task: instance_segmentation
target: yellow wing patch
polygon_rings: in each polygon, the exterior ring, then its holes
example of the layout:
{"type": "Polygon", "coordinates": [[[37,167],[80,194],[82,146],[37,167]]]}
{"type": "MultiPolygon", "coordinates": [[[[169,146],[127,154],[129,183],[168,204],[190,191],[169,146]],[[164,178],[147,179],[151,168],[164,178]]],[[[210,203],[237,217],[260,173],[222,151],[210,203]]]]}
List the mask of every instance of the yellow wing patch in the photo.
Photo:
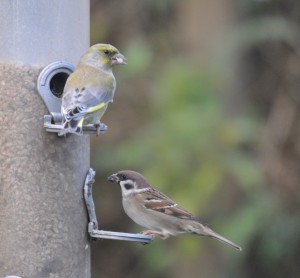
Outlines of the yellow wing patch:
{"type": "Polygon", "coordinates": [[[101,103],[97,105],[89,108],[89,109],[86,110],[87,113],[92,113],[99,110],[105,106],[107,104],[105,103],[101,103]]]}

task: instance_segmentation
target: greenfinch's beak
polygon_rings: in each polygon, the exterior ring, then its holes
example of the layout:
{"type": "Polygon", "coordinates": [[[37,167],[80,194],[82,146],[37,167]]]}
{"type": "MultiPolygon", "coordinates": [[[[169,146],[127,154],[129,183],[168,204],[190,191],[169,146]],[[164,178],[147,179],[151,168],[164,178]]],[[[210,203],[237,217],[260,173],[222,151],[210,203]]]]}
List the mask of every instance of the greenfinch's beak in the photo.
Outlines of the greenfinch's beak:
{"type": "Polygon", "coordinates": [[[127,64],[127,59],[120,53],[115,54],[112,58],[112,65],[121,64],[127,64]]]}

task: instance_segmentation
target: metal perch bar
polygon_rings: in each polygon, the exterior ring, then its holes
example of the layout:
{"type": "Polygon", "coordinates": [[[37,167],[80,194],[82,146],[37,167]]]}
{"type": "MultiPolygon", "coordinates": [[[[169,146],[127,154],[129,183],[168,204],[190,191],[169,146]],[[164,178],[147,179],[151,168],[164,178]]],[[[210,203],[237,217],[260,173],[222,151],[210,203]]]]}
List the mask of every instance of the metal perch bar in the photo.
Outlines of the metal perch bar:
{"type": "MultiPolygon", "coordinates": [[[[53,115],[45,115],[44,118],[44,128],[45,128],[47,132],[58,133],[62,132],[63,126],[62,124],[53,123],[53,115]]],[[[97,134],[97,129],[95,126],[91,125],[87,125],[82,127],[84,135],[85,134],[97,134]]],[[[100,130],[100,134],[102,134],[106,132],[108,128],[105,124],[101,123],[100,130]]],[[[55,122],[57,122],[56,120],[55,122]]]]}

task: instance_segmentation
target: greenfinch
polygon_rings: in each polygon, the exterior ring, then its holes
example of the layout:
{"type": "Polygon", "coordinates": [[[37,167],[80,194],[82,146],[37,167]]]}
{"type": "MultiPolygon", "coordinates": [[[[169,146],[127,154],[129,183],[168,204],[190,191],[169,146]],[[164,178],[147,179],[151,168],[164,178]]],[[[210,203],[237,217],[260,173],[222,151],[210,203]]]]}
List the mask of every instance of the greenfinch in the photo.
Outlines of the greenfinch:
{"type": "Polygon", "coordinates": [[[107,108],[109,103],[113,101],[116,85],[116,81],[111,68],[115,65],[126,64],[126,58],[114,46],[107,44],[96,44],[91,46],[81,58],[76,69],[68,78],[65,85],[62,98],[62,105],[61,110],[63,117],[63,126],[59,135],[70,133],[81,135],[83,125],[92,125],[96,127],[97,131],[97,135],[99,135],[101,124],[100,120],[107,108]]]}

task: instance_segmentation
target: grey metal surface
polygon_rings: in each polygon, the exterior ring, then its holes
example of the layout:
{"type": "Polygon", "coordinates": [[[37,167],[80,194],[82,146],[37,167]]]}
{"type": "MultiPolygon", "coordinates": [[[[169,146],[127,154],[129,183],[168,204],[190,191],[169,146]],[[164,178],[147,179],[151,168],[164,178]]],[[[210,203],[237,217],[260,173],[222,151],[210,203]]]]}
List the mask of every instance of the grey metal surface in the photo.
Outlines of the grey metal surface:
{"type": "Polygon", "coordinates": [[[147,235],[139,234],[125,233],[119,232],[107,231],[101,230],[97,230],[93,229],[90,233],[90,236],[94,238],[103,239],[117,240],[128,241],[139,242],[144,244],[148,244],[152,242],[154,238],[155,237],[147,235]]]}
{"type": "Polygon", "coordinates": [[[97,220],[95,207],[92,194],[92,187],[95,181],[95,177],[96,173],[92,168],[90,168],[87,173],[86,176],[83,189],[84,196],[85,202],[87,209],[89,220],[88,232],[90,232],[92,226],[92,229],[98,229],[98,222],[97,220]]]}
{"type": "MultiPolygon", "coordinates": [[[[49,112],[60,113],[61,109],[62,99],[54,95],[51,90],[51,81],[53,78],[59,74],[66,74],[68,77],[75,69],[75,68],[72,64],[65,61],[56,61],[46,66],[41,72],[38,77],[37,84],[37,89],[39,94],[43,100],[48,109],[49,112]]],[[[63,91],[63,88],[60,89],[63,91]]]]}
{"type": "Polygon", "coordinates": [[[25,64],[37,65],[42,67],[50,63],[59,59],[64,60],[76,65],[78,61],[78,55],[84,53],[89,43],[89,0],[55,0],[47,1],[25,0],[0,0],[0,62],[21,62],[25,64]]]}
{"type": "Polygon", "coordinates": [[[41,70],[51,62],[63,59],[75,64],[89,45],[89,14],[88,16],[89,4],[87,0],[63,0],[43,1],[21,0],[1,0],[0,5],[0,100],[1,104],[0,119],[1,132],[0,141],[0,277],[15,275],[23,278],[62,277],[90,278],[90,246],[87,228],[88,221],[82,191],[82,187],[90,161],[90,144],[88,135],[62,137],[46,132],[43,126],[43,116],[49,112],[36,91],[37,78],[41,70]]]}

